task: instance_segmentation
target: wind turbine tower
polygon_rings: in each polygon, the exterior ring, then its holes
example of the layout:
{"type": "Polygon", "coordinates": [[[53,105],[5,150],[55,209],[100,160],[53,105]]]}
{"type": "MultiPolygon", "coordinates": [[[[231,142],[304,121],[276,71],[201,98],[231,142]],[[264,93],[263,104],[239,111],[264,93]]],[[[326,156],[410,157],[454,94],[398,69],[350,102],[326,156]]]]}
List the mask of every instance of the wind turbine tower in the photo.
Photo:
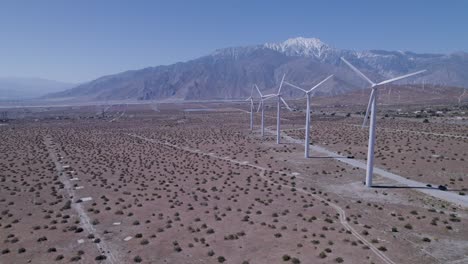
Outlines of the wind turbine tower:
{"type": "Polygon", "coordinates": [[[305,158],[309,158],[310,143],[310,118],[311,104],[310,106],[311,93],[315,90],[321,85],[333,76],[332,74],[325,79],[320,82],[309,90],[306,90],[287,82],[284,82],[285,84],[302,91],[305,93],[307,99],[306,114],[305,136],[304,143],[304,148],[305,148],[304,152],[304,156],[305,158]]]}
{"type": "Polygon", "coordinates": [[[288,110],[292,111],[292,110],[283,98],[282,99],[281,91],[284,81],[285,77],[285,73],[282,77],[279,88],[277,93],[267,99],[275,97],[277,97],[277,144],[280,144],[281,142],[281,133],[280,129],[281,125],[281,113],[280,115],[281,103],[282,103],[285,105],[288,110]]]}
{"type": "Polygon", "coordinates": [[[257,85],[254,85],[260,96],[260,102],[258,110],[257,108],[257,112],[261,109],[261,135],[263,138],[264,134],[264,101],[269,98],[273,96],[275,96],[275,94],[263,95],[257,85]]]}
{"type": "Polygon", "coordinates": [[[253,113],[254,109],[253,92],[254,86],[252,86],[251,93],[250,97],[246,99],[246,101],[250,101],[250,130],[253,130],[253,118],[254,120],[253,113]]]}
{"type": "Polygon", "coordinates": [[[368,118],[370,113],[369,138],[367,160],[366,183],[365,183],[367,187],[372,187],[373,168],[374,162],[374,150],[375,138],[376,120],[377,106],[378,88],[383,85],[390,83],[406,78],[425,72],[427,70],[423,70],[401,76],[397,77],[377,83],[375,83],[372,81],[343,57],[340,59],[347,64],[350,68],[362,78],[370,84],[372,89],[369,100],[364,121],[362,127],[365,127],[368,118]]]}

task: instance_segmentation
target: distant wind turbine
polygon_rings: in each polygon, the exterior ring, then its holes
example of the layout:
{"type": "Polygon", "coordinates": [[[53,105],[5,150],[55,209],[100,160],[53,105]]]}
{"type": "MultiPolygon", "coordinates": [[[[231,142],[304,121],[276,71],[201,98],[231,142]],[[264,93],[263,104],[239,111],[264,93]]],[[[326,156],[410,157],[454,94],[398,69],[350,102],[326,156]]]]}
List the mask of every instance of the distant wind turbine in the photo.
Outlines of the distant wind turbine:
{"type": "Polygon", "coordinates": [[[466,92],[468,89],[464,88],[463,91],[463,92],[458,98],[458,105],[460,106],[462,98],[463,98],[466,93],[466,92]]]}
{"type": "Polygon", "coordinates": [[[250,101],[250,130],[253,130],[253,118],[254,120],[253,113],[254,109],[253,92],[254,86],[252,86],[251,93],[250,97],[245,100],[246,101],[250,101]]]}
{"type": "Polygon", "coordinates": [[[356,73],[362,78],[370,84],[372,89],[369,100],[364,121],[362,127],[365,127],[370,112],[369,140],[368,147],[367,163],[366,182],[366,187],[372,187],[373,168],[374,160],[375,129],[376,124],[377,102],[376,104],[378,93],[378,87],[383,85],[416,75],[424,72],[427,70],[423,70],[401,76],[397,77],[377,83],[375,83],[372,81],[360,71],[352,65],[352,64],[342,57],[341,56],[341,60],[345,63],[356,73]]]}
{"type": "Polygon", "coordinates": [[[285,81],[284,83],[292,87],[300,90],[304,92],[306,96],[307,100],[306,115],[305,135],[304,148],[305,146],[304,155],[305,158],[309,158],[309,148],[310,142],[309,144],[310,138],[310,113],[311,109],[310,102],[311,93],[321,85],[333,76],[334,75],[331,75],[313,87],[309,90],[306,90],[299,87],[290,83],[285,81]]]}
{"type": "Polygon", "coordinates": [[[281,118],[280,113],[281,103],[283,103],[286,107],[288,110],[292,111],[292,110],[283,98],[282,99],[281,90],[284,82],[285,76],[285,74],[284,74],[281,80],[279,88],[277,93],[272,95],[272,96],[265,99],[266,100],[275,97],[277,97],[277,144],[279,144],[281,143],[280,126],[280,122],[281,118]]]}
{"type": "Polygon", "coordinates": [[[264,100],[265,100],[273,96],[275,96],[275,94],[263,95],[257,85],[256,84],[254,85],[260,96],[260,101],[259,106],[257,110],[257,112],[261,109],[261,135],[263,138],[264,134],[264,100]]]}

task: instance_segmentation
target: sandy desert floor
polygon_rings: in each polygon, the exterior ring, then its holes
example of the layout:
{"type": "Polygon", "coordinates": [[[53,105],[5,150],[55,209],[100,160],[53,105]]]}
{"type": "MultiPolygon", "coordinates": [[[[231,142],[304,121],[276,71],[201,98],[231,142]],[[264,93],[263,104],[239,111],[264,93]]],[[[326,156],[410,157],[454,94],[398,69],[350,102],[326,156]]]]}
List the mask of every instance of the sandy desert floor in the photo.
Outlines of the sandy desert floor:
{"type": "MultiPolygon", "coordinates": [[[[304,136],[304,114],[300,112],[284,112],[282,126],[284,136],[282,144],[277,145],[275,135],[271,133],[262,138],[259,133],[259,114],[255,115],[255,130],[249,131],[247,105],[224,106],[192,103],[185,105],[120,105],[109,107],[104,114],[92,107],[38,111],[36,118],[12,121],[0,127],[0,263],[263,263],[468,263],[468,208],[435,198],[376,175],[375,182],[380,188],[365,188],[362,183],[366,172],[313,151],[309,160],[303,157],[303,145],[290,141],[286,137],[301,140],[304,136]],[[69,118],[49,118],[59,113],[69,118]]],[[[447,187],[447,191],[463,197],[468,191],[468,127],[460,124],[434,123],[378,117],[376,166],[413,180],[447,187]]],[[[367,130],[359,128],[363,118],[314,114],[311,133],[313,144],[355,159],[364,160],[367,149],[367,130]]],[[[275,108],[268,108],[266,122],[268,131],[275,129],[275,108]]]]}

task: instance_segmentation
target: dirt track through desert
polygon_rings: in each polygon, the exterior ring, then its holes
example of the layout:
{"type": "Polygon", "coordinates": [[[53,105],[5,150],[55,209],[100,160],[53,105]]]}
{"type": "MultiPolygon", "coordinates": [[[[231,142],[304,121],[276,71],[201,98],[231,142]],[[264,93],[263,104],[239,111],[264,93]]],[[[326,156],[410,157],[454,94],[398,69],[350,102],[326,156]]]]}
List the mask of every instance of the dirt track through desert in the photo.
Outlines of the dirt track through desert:
{"type": "MultiPolygon", "coordinates": [[[[95,237],[101,240],[101,244],[94,243],[100,252],[107,255],[106,263],[116,264],[120,262],[115,251],[106,241],[106,240],[99,236],[92,224],[89,217],[81,205],[81,203],[72,203],[72,207],[77,213],[82,221],[81,221],[83,229],[84,229],[89,233],[95,234],[95,237]]],[[[64,185],[68,198],[71,199],[77,196],[73,189],[72,185],[67,177],[64,173],[64,166],[60,162],[57,154],[54,149],[52,139],[48,136],[44,138],[44,142],[48,149],[51,158],[55,165],[59,178],[64,185]]]]}

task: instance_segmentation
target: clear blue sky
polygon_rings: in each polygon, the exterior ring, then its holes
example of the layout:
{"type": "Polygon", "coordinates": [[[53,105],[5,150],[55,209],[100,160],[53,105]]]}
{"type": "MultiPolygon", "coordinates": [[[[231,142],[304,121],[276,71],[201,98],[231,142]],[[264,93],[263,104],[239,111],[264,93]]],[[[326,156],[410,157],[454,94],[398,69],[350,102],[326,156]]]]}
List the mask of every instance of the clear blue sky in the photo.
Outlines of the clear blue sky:
{"type": "Polygon", "coordinates": [[[91,0],[61,1],[49,0],[33,1],[13,0],[0,0],[0,76],[40,77],[71,82],[84,82],[106,74],[187,60],[208,54],[218,48],[280,41],[297,36],[316,37],[334,47],[359,50],[368,49],[408,50],[419,52],[448,53],[455,51],[468,51],[468,1],[377,0],[307,1],[255,1],[187,0],[147,1],[91,0]]]}

